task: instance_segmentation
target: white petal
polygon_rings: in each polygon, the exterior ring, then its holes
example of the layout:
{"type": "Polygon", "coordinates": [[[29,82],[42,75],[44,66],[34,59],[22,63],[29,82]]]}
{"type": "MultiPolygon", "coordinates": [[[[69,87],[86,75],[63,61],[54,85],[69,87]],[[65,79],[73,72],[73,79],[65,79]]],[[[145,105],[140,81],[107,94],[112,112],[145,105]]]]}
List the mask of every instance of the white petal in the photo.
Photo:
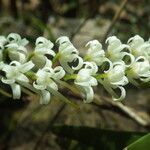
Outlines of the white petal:
{"type": "Polygon", "coordinates": [[[24,63],[26,60],[26,55],[22,53],[18,53],[19,55],[19,61],[20,63],[24,63]]]}
{"type": "Polygon", "coordinates": [[[83,68],[88,69],[90,70],[92,75],[93,75],[98,71],[98,67],[95,62],[84,62],[85,66],[85,67],[83,68]]]}
{"type": "Polygon", "coordinates": [[[113,65],[113,64],[108,58],[104,58],[103,62],[108,62],[109,66],[109,68],[108,69],[104,71],[104,73],[108,73],[111,69],[112,71],[113,65]]]}
{"type": "Polygon", "coordinates": [[[128,67],[132,65],[135,60],[135,58],[132,54],[125,52],[123,52],[122,54],[123,58],[124,56],[128,56],[130,59],[130,64],[127,65],[126,63],[127,68],[128,67]]]}
{"type": "Polygon", "coordinates": [[[32,61],[29,61],[29,62],[22,64],[19,69],[22,73],[24,73],[31,70],[34,66],[34,65],[32,61]]]}
{"type": "Polygon", "coordinates": [[[45,85],[41,85],[37,84],[34,82],[33,83],[33,87],[39,90],[45,90],[46,88],[46,86],[45,85]]]}
{"type": "Polygon", "coordinates": [[[16,79],[17,80],[20,82],[29,82],[29,80],[24,74],[20,73],[18,74],[21,74],[17,76],[16,79]]]}
{"type": "Polygon", "coordinates": [[[15,82],[15,79],[8,79],[2,78],[1,81],[6,84],[11,84],[15,82]]]}
{"type": "Polygon", "coordinates": [[[15,84],[10,84],[13,94],[13,99],[20,99],[21,95],[21,89],[20,85],[13,83],[15,84]]]}
{"type": "Polygon", "coordinates": [[[14,33],[10,33],[7,37],[7,40],[10,42],[14,41],[12,42],[17,42],[17,41],[21,40],[21,38],[19,34],[14,33]]]}
{"type": "Polygon", "coordinates": [[[89,81],[90,85],[93,86],[97,86],[98,82],[97,84],[97,80],[93,77],[91,77],[89,81]]]}
{"type": "Polygon", "coordinates": [[[73,70],[79,70],[83,65],[83,59],[81,57],[77,56],[76,55],[76,59],[78,59],[78,65],[76,67],[72,67],[73,70]]]}
{"type": "Polygon", "coordinates": [[[48,104],[50,100],[51,96],[49,92],[46,90],[42,90],[40,94],[41,94],[40,100],[40,104],[48,104]]]}
{"type": "Polygon", "coordinates": [[[59,37],[56,41],[56,43],[62,44],[66,42],[70,42],[69,38],[66,36],[63,36],[59,37]]]}
{"type": "Polygon", "coordinates": [[[48,67],[52,67],[52,61],[46,58],[46,62],[44,67],[42,68],[48,67]]]}
{"type": "Polygon", "coordinates": [[[64,77],[65,76],[65,72],[63,68],[61,66],[57,66],[56,68],[55,66],[53,78],[57,80],[58,79],[60,79],[64,77]]]}
{"type": "Polygon", "coordinates": [[[12,66],[16,65],[14,66],[20,66],[21,64],[21,63],[17,61],[13,61],[9,64],[12,66]]]}
{"type": "Polygon", "coordinates": [[[3,61],[0,61],[0,70],[2,70],[5,65],[3,61]]]}
{"type": "Polygon", "coordinates": [[[85,91],[86,99],[83,101],[86,103],[91,103],[93,101],[94,97],[94,93],[92,87],[88,86],[90,87],[83,87],[84,91],[85,91]]]}
{"type": "Polygon", "coordinates": [[[117,87],[119,88],[121,92],[121,96],[120,94],[119,98],[117,98],[113,97],[113,100],[116,101],[120,101],[124,99],[126,95],[126,92],[124,88],[120,86],[117,87]]]}
{"type": "Polygon", "coordinates": [[[52,80],[50,84],[49,82],[48,88],[49,87],[57,91],[58,89],[58,88],[57,84],[53,81],[52,80]]]}

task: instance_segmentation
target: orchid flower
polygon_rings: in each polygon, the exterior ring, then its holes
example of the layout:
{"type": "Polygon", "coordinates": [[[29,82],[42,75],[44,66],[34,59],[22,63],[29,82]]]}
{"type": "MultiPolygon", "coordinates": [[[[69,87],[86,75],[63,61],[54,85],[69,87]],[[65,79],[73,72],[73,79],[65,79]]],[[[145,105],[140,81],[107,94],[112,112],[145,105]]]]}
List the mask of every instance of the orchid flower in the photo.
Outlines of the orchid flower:
{"type": "Polygon", "coordinates": [[[140,79],[141,81],[146,82],[150,81],[150,64],[148,60],[143,56],[140,56],[136,58],[134,62],[129,68],[127,72],[127,76],[130,82],[135,85],[138,86],[138,82],[137,84],[136,79],[140,79]]]}
{"type": "Polygon", "coordinates": [[[5,36],[0,36],[0,50],[2,50],[3,49],[5,44],[7,43],[7,38],[6,40],[5,36]]]}
{"type": "Polygon", "coordinates": [[[122,50],[126,49],[130,50],[128,45],[124,44],[122,44],[120,40],[115,36],[111,36],[113,37],[110,37],[106,39],[106,43],[108,43],[107,52],[107,54],[106,54],[111,61],[114,62],[119,61],[123,61],[121,60],[125,57],[128,57],[130,61],[130,63],[125,65],[128,66],[134,61],[134,56],[131,54],[122,50]]]}
{"type": "Polygon", "coordinates": [[[83,59],[79,56],[79,52],[78,51],[73,45],[70,41],[68,37],[64,36],[63,36],[59,38],[55,41],[59,43],[59,61],[62,66],[68,73],[72,74],[75,71],[73,70],[78,70],[82,67],[83,63],[83,59]],[[69,62],[70,63],[72,63],[78,60],[76,67],[71,66],[70,68],[69,62]]]}
{"type": "Polygon", "coordinates": [[[124,63],[120,62],[115,62],[117,63],[113,63],[113,68],[112,68],[106,72],[104,76],[98,80],[105,88],[113,97],[113,100],[120,100],[124,99],[124,98],[126,94],[125,89],[122,87],[128,83],[128,80],[126,76],[125,75],[125,68],[126,68],[124,63]],[[121,94],[118,99],[118,95],[115,93],[114,89],[120,89],[121,93],[121,94]]]}
{"type": "Polygon", "coordinates": [[[37,69],[42,68],[43,68],[45,64],[46,64],[48,59],[45,55],[47,54],[52,56],[54,57],[56,55],[54,51],[52,49],[54,45],[51,41],[46,39],[47,38],[42,37],[38,37],[40,38],[37,38],[35,45],[36,45],[35,48],[34,53],[32,54],[34,54],[31,59],[37,68],[37,69]]]}
{"type": "Polygon", "coordinates": [[[64,77],[65,73],[65,72],[61,66],[58,66],[54,68],[54,69],[50,67],[45,67],[41,69],[40,68],[36,74],[37,79],[36,80],[33,84],[33,87],[36,89],[40,90],[40,103],[42,104],[46,104],[50,101],[51,95],[49,89],[49,88],[53,88],[52,89],[57,91],[58,89],[58,87],[56,83],[55,84],[55,80],[59,80],[64,77]]]}
{"type": "Polygon", "coordinates": [[[149,59],[149,63],[150,61],[150,42],[145,42],[143,38],[138,35],[136,35],[128,40],[128,44],[130,47],[130,49],[132,53],[135,57],[142,56],[147,57],[145,58],[149,59]]]}
{"type": "Polygon", "coordinates": [[[3,83],[8,84],[10,85],[13,93],[13,98],[15,99],[19,99],[21,95],[21,86],[18,84],[21,83],[29,82],[29,79],[23,74],[25,73],[32,69],[34,65],[31,61],[30,61],[26,63],[22,64],[16,61],[12,61],[9,65],[7,64],[3,65],[2,70],[3,71],[6,73],[6,77],[4,77],[1,79],[3,83]],[[17,83],[18,82],[20,83],[17,83]]]}
{"type": "Polygon", "coordinates": [[[97,81],[96,78],[95,78],[91,75],[95,75],[98,70],[98,69],[97,65],[93,62],[85,62],[85,67],[83,69],[79,70],[79,71],[76,78],[74,82],[83,92],[84,94],[85,92],[86,98],[84,101],[85,103],[89,103],[93,101],[94,96],[94,92],[93,91],[92,86],[96,86],[97,85],[97,81]]]}
{"type": "Polygon", "coordinates": [[[0,36],[0,61],[2,61],[3,54],[4,46],[7,42],[7,40],[4,36],[0,36]]]}
{"type": "Polygon", "coordinates": [[[15,33],[10,33],[12,34],[9,34],[7,38],[8,44],[5,45],[6,49],[7,47],[8,53],[8,54],[11,60],[15,60],[21,62],[19,63],[24,63],[26,60],[27,53],[27,49],[24,47],[28,44],[28,40],[24,39],[26,38],[22,39],[21,39],[20,35],[15,33]]]}
{"type": "Polygon", "coordinates": [[[88,51],[85,57],[89,60],[87,61],[94,61],[97,65],[101,65],[103,61],[103,60],[105,57],[105,53],[103,49],[102,48],[101,42],[100,44],[97,40],[91,40],[93,41],[89,41],[86,45],[86,47],[89,47],[88,51]]]}
{"type": "Polygon", "coordinates": [[[40,38],[37,38],[35,45],[36,45],[35,49],[35,53],[38,54],[42,54],[43,55],[48,54],[54,56],[56,55],[54,51],[52,49],[54,45],[51,41],[46,39],[47,38],[42,37],[38,37],[40,38]]]}

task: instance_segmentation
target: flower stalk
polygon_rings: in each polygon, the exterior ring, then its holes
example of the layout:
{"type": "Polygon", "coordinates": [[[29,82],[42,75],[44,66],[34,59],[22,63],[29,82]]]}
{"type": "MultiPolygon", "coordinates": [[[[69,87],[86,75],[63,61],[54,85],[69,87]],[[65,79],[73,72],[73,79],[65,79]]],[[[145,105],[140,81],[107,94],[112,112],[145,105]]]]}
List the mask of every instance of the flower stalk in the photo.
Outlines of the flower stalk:
{"type": "MultiPolygon", "coordinates": [[[[29,52],[26,47],[29,42],[28,40],[15,33],[10,33],[7,37],[3,36],[0,36],[0,71],[6,75],[2,75],[1,82],[10,85],[12,90],[12,94],[14,99],[20,99],[21,95],[21,91],[29,90],[39,95],[41,104],[47,104],[50,102],[51,96],[55,96],[67,103],[72,105],[76,107],[76,104],[74,104],[70,101],[63,95],[59,92],[60,86],[64,87],[76,93],[80,91],[83,97],[84,103],[89,103],[93,101],[94,97],[94,91],[93,87],[95,87],[99,84],[105,88],[108,93],[112,95],[112,100],[119,101],[125,98],[126,94],[125,86],[128,84],[132,84],[136,86],[140,86],[140,84],[146,83],[150,84],[150,41],[146,41],[138,35],[136,35],[128,40],[127,43],[122,43],[120,39],[115,36],[108,37],[106,40],[107,47],[104,50],[102,44],[98,40],[94,40],[90,41],[86,44],[87,51],[84,57],[81,57],[79,52],[71,42],[68,37],[64,36],[57,39],[56,42],[58,45],[58,52],[53,51],[54,44],[49,40],[43,37],[38,37],[36,41],[34,50],[29,52]],[[120,91],[119,94],[115,91],[120,91]]],[[[4,94],[10,96],[3,89],[0,92],[4,94]]]]}

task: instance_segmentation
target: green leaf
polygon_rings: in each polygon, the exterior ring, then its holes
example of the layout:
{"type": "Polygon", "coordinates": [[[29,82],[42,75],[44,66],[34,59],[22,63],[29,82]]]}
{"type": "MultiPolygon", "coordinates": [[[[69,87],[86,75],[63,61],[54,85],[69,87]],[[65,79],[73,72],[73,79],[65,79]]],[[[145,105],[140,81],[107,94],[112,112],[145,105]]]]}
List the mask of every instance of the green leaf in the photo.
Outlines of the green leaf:
{"type": "Polygon", "coordinates": [[[149,150],[150,148],[150,133],[147,134],[139,139],[128,146],[123,150],[149,150]]]}
{"type": "Polygon", "coordinates": [[[51,131],[58,136],[67,138],[71,140],[75,140],[82,144],[83,144],[94,147],[95,149],[110,150],[121,150],[125,147],[131,143],[144,135],[146,133],[134,132],[128,132],[118,131],[108,130],[96,128],[81,126],[69,126],[64,125],[60,126],[53,126],[51,131]]]}

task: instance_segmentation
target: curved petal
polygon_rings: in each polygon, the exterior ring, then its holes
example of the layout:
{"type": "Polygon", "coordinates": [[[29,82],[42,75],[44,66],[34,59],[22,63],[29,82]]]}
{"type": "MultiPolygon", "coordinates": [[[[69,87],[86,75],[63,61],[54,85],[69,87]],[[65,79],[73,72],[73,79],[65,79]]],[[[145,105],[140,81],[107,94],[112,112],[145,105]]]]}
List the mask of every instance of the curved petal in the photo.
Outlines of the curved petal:
{"type": "Polygon", "coordinates": [[[135,60],[135,57],[131,54],[126,52],[122,52],[122,57],[127,56],[130,58],[130,64],[127,65],[125,62],[126,66],[127,67],[128,67],[132,65],[135,60]]]}
{"type": "Polygon", "coordinates": [[[59,79],[63,78],[65,76],[65,72],[63,68],[61,66],[57,66],[56,68],[55,66],[53,78],[56,80],[59,79]]]}
{"type": "Polygon", "coordinates": [[[107,58],[106,58],[102,61],[104,62],[108,62],[109,66],[109,68],[108,69],[104,71],[104,73],[108,73],[111,69],[112,71],[113,65],[113,63],[107,58]]]}
{"type": "Polygon", "coordinates": [[[10,84],[13,94],[13,99],[20,99],[21,95],[21,89],[20,85],[13,83],[15,84],[10,84]]]}
{"type": "Polygon", "coordinates": [[[91,103],[93,101],[94,97],[94,93],[92,87],[88,86],[89,87],[83,87],[84,91],[85,91],[86,99],[84,99],[84,103],[91,103]]]}
{"type": "Polygon", "coordinates": [[[46,62],[44,67],[42,68],[49,67],[51,68],[52,66],[52,61],[46,58],[46,62]]]}
{"type": "Polygon", "coordinates": [[[59,37],[56,41],[56,43],[62,44],[68,42],[70,42],[69,38],[66,36],[63,36],[59,37]]]}
{"type": "Polygon", "coordinates": [[[20,35],[16,33],[11,33],[7,36],[7,40],[10,42],[13,42],[11,41],[16,42],[21,40],[21,39],[20,35]]]}
{"type": "Polygon", "coordinates": [[[24,73],[31,70],[35,65],[34,65],[32,61],[29,61],[29,62],[22,64],[19,69],[22,73],[24,73]]]}
{"type": "Polygon", "coordinates": [[[13,84],[15,81],[15,79],[8,79],[2,78],[1,81],[6,84],[13,84]]]}
{"type": "Polygon", "coordinates": [[[97,84],[98,84],[96,79],[95,78],[91,76],[89,82],[91,86],[97,86],[97,84]]]}
{"type": "Polygon", "coordinates": [[[93,74],[93,75],[98,71],[98,67],[95,62],[84,62],[85,66],[84,68],[87,69],[91,70],[91,74],[93,74]]]}
{"type": "Polygon", "coordinates": [[[21,82],[29,82],[29,80],[24,74],[20,73],[15,79],[21,82]]]}
{"type": "Polygon", "coordinates": [[[36,89],[41,90],[45,90],[46,88],[46,86],[45,85],[41,85],[37,84],[34,82],[33,83],[33,87],[36,89]]]}
{"type": "Polygon", "coordinates": [[[124,88],[120,86],[116,87],[119,88],[121,92],[120,96],[118,97],[120,98],[113,97],[113,100],[116,101],[120,101],[124,99],[126,95],[126,92],[124,88]]]}
{"type": "Polygon", "coordinates": [[[8,65],[14,66],[12,65],[19,66],[21,65],[21,63],[17,61],[13,61],[8,65]]]}
{"type": "Polygon", "coordinates": [[[81,57],[77,56],[76,55],[76,59],[78,59],[78,65],[76,67],[72,67],[73,70],[79,70],[83,65],[83,59],[81,57]]]}

